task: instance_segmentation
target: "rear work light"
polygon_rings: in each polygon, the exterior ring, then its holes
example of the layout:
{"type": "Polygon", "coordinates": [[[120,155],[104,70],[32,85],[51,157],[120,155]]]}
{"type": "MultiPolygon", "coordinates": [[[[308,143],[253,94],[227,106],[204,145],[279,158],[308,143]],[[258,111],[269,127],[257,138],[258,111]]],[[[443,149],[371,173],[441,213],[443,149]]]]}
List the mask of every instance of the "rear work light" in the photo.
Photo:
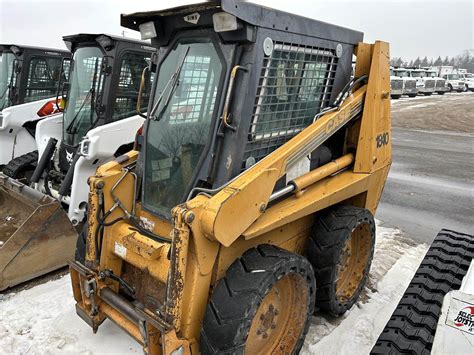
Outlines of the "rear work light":
{"type": "Polygon", "coordinates": [[[43,105],[37,113],[38,117],[43,117],[51,115],[57,113],[62,112],[63,106],[63,101],[61,98],[56,101],[56,99],[49,101],[43,105]]]}
{"type": "Polygon", "coordinates": [[[139,30],[141,35],[141,39],[144,40],[152,39],[153,38],[157,37],[157,34],[155,26],[153,21],[151,21],[139,25],[139,30]]]}

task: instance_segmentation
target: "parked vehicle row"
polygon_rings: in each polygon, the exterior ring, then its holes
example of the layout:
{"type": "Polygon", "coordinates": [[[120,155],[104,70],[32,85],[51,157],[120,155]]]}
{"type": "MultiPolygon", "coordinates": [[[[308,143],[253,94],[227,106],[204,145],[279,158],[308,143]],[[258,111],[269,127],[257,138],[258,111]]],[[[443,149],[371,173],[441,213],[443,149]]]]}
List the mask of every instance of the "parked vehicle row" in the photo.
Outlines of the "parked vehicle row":
{"type": "Polygon", "coordinates": [[[422,68],[390,68],[391,92],[392,99],[397,99],[404,95],[411,97],[415,97],[420,94],[421,95],[429,96],[435,93],[442,95],[446,92],[457,92],[474,91],[474,75],[462,69],[456,69],[451,66],[440,66],[442,67],[422,68]]]}

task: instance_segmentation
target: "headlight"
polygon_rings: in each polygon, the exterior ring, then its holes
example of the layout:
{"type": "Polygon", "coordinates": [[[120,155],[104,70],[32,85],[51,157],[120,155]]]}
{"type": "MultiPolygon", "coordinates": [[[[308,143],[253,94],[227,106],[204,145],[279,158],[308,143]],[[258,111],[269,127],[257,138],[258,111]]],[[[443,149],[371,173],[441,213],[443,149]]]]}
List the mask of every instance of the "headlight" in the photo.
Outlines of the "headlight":
{"type": "Polygon", "coordinates": [[[146,40],[151,39],[157,37],[157,34],[154,22],[150,21],[139,25],[139,29],[141,36],[141,40],[146,40]]]}

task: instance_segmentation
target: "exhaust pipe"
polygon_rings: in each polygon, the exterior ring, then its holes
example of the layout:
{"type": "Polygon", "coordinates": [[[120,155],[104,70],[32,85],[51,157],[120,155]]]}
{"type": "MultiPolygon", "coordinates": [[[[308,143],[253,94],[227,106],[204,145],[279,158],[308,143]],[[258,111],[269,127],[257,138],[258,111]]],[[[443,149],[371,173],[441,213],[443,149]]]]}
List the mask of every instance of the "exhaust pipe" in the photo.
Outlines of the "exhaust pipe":
{"type": "Polygon", "coordinates": [[[50,161],[55,149],[57,143],[56,139],[51,137],[48,142],[46,147],[30,180],[32,184],[33,183],[37,184],[39,181],[47,165],[50,161]]]}

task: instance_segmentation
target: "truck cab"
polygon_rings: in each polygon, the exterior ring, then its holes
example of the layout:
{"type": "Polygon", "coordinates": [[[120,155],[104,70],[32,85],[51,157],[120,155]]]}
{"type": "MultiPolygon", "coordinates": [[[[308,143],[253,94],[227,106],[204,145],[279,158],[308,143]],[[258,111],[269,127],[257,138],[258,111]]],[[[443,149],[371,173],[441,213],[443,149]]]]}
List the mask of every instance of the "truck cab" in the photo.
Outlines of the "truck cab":
{"type": "Polygon", "coordinates": [[[390,94],[392,99],[399,99],[403,94],[403,80],[397,76],[395,74],[394,68],[390,66],[390,79],[391,89],[390,94]]]}
{"type": "Polygon", "coordinates": [[[409,72],[411,76],[411,77],[416,79],[416,85],[419,93],[428,96],[432,95],[435,90],[435,88],[436,80],[430,76],[428,76],[428,74],[426,70],[422,69],[414,69],[409,72]]]}
{"type": "Polygon", "coordinates": [[[466,85],[462,78],[460,74],[456,73],[448,73],[450,74],[445,74],[441,77],[446,80],[448,91],[449,92],[454,92],[452,91],[461,92],[465,91],[466,85]]]}
{"type": "Polygon", "coordinates": [[[465,91],[474,91],[474,74],[470,73],[462,73],[460,74],[459,74],[462,80],[464,81],[465,85],[465,91]]]}
{"type": "Polygon", "coordinates": [[[395,76],[396,76],[402,79],[403,83],[403,95],[406,95],[410,97],[416,97],[418,93],[417,83],[416,79],[411,77],[411,69],[399,68],[398,68],[394,70],[395,76]]]}
{"type": "Polygon", "coordinates": [[[446,84],[446,80],[438,76],[438,71],[433,69],[427,69],[425,70],[427,77],[431,78],[435,80],[435,87],[434,91],[439,95],[443,95],[447,90],[446,84]]]}

